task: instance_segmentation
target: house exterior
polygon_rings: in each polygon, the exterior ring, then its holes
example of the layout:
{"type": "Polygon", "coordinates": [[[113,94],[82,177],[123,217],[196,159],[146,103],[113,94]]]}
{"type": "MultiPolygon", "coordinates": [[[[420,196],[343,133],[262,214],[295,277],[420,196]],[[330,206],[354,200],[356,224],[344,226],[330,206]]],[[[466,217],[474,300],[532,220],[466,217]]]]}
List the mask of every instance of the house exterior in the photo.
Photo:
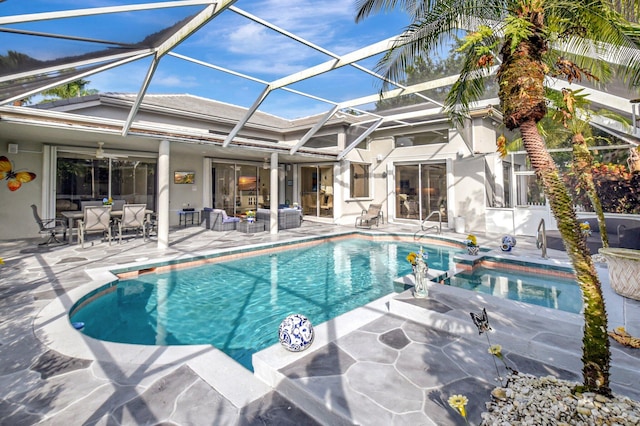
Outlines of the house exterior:
{"type": "Polygon", "coordinates": [[[168,226],[178,226],[180,209],[224,208],[230,216],[263,207],[298,204],[306,219],[348,225],[372,203],[382,203],[385,221],[421,224],[424,219],[461,232],[498,232],[532,235],[539,219],[546,218],[548,230],[553,221],[546,205],[528,205],[523,210],[507,205],[513,189],[504,187],[505,175],[511,174],[494,148],[499,114],[490,106],[476,108],[464,129],[456,130],[448,119],[429,105],[410,106],[392,111],[397,119],[413,121],[411,127],[379,127],[365,136],[359,128],[368,128],[360,116],[347,113],[336,114],[310,137],[304,140],[320,118],[316,116],[291,121],[256,111],[231,143],[223,147],[224,139],[247,109],[189,95],[147,95],[127,136],[119,132],[136,95],[107,93],[27,107],[6,105],[0,109],[0,155],[8,157],[14,169],[35,172],[36,178],[12,192],[5,184],[0,189],[3,202],[0,206],[0,239],[12,239],[38,236],[38,230],[30,214],[30,204],[36,204],[43,217],[59,216],[61,211],[79,209],[80,201],[110,198],[145,203],[160,215],[165,214],[168,226]],[[168,155],[168,166],[160,177],[158,164],[164,153],[168,155]],[[162,193],[168,195],[168,208],[165,213],[157,202],[162,193]],[[180,181],[185,174],[190,177],[187,184],[180,181]]]}
{"type": "MultiPolygon", "coordinates": [[[[168,227],[180,225],[179,210],[218,207],[233,216],[254,208],[270,208],[269,232],[277,232],[277,209],[282,205],[298,205],[307,219],[349,225],[370,203],[382,203],[385,220],[414,224],[417,230],[424,219],[464,233],[475,232],[534,235],[543,218],[549,230],[556,226],[524,153],[511,153],[504,160],[496,153],[495,138],[502,130],[495,88],[484,94],[490,98],[477,102],[462,127],[453,126],[435,99],[458,79],[454,74],[435,79],[418,78],[414,85],[389,81],[364,64],[387,51],[402,38],[393,27],[370,22],[376,33],[340,47],[340,55],[238,7],[234,2],[169,2],[165,4],[126,4],[71,10],[44,2],[40,8],[18,2],[3,20],[9,31],[0,74],[0,166],[6,185],[0,185],[0,240],[39,235],[29,207],[35,204],[43,217],[50,218],[81,207],[81,202],[107,198],[144,204],[157,213],[159,246],[167,245],[168,227]],[[14,105],[48,90],[95,75],[105,75],[114,71],[119,83],[129,83],[138,89],[135,94],[105,93],[32,106],[14,105]],[[260,43],[247,42],[246,38],[209,40],[210,35],[225,27],[234,30],[256,26],[265,33],[260,38],[277,35],[271,45],[286,49],[290,58],[304,58],[309,51],[318,52],[302,65],[278,69],[278,59],[260,43]],[[174,69],[185,78],[198,78],[195,87],[227,103],[185,94],[151,94],[155,73],[174,69]],[[268,70],[249,67],[251,75],[223,60],[226,54],[239,52],[252,63],[269,64],[268,70]],[[299,99],[311,100],[322,114],[299,118],[299,99]],[[373,93],[351,88],[363,80],[385,91],[373,93]],[[290,120],[262,112],[268,97],[273,111],[298,117],[290,120]],[[145,72],[134,75],[128,65],[139,65],[145,72]],[[239,96],[246,90],[249,97],[242,103],[239,96]],[[41,49],[44,35],[50,48],[41,49]],[[98,16],[102,25],[91,25],[98,16]]],[[[594,110],[605,108],[623,116],[633,125],[626,126],[606,116],[590,115],[590,122],[620,137],[614,149],[623,152],[638,146],[638,92],[617,80],[606,85],[548,79],[549,87],[559,91],[568,86],[588,96],[594,110]]],[[[344,14],[322,15],[323,23],[345,30],[344,14]]],[[[605,60],[625,67],[624,56],[610,54],[605,60]]],[[[364,35],[366,22],[358,22],[359,29],[364,35]]],[[[619,165],[627,160],[615,155],[619,165]]],[[[601,151],[609,147],[591,147],[601,151]]]]}

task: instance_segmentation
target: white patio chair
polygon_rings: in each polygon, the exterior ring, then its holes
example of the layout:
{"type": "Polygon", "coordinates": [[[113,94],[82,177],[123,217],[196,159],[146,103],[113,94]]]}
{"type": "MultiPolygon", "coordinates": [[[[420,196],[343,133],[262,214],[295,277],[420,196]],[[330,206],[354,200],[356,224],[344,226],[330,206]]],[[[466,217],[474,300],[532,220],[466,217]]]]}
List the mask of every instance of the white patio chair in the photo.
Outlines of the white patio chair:
{"type": "Polygon", "coordinates": [[[128,229],[132,229],[136,230],[136,236],[139,229],[142,232],[143,240],[146,240],[146,204],[125,204],[122,208],[122,217],[117,220],[119,243],[121,243],[123,233],[128,229]]]}
{"type": "Polygon", "coordinates": [[[84,247],[85,234],[90,233],[102,232],[102,233],[107,235],[109,245],[111,245],[111,208],[110,204],[105,206],[86,206],[84,209],[84,214],[83,219],[79,221],[78,237],[82,248],[84,247]]]}

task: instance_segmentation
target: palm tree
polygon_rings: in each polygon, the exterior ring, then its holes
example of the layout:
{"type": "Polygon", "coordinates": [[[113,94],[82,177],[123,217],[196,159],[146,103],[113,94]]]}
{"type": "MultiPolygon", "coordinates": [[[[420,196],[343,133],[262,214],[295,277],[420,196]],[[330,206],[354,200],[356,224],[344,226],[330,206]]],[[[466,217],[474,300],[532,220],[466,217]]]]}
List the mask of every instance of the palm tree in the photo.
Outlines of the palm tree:
{"type": "Polygon", "coordinates": [[[403,70],[419,56],[428,55],[431,49],[438,48],[452,35],[461,29],[478,28],[468,35],[460,51],[465,54],[465,62],[458,78],[445,102],[446,108],[457,123],[461,123],[472,102],[480,98],[484,88],[481,77],[487,75],[489,67],[500,59],[496,76],[504,125],[510,130],[519,129],[525,149],[538,178],[542,183],[582,291],[584,308],[583,361],[583,389],[606,395],[610,395],[609,378],[610,355],[605,306],[600,283],[580,228],[570,195],[537,127],[537,123],[547,114],[545,77],[562,77],[578,80],[583,77],[598,76],[604,77],[611,71],[608,63],[592,58],[591,52],[602,52],[603,46],[626,61],[626,66],[620,69],[634,84],[640,80],[640,57],[629,34],[637,34],[637,27],[627,22],[613,10],[611,1],[599,0],[577,2],[569,0],[357,0],[357,22],[375,12],[398,7],[409,13],[413,20],[405,32],[379,62],[378,70],[392,81],[400,81],[403,70]]]}
{"type": "Polygon", "coordinates": [[[86,89],[86,86],[91,82],[83,79],[78,79],[62,85],[46,90],[40,93],[45,97],[39,103],[52,102],[56,100],[73,98],[74,97],[85,96],[98,93],[98,89],[86,89]]]}

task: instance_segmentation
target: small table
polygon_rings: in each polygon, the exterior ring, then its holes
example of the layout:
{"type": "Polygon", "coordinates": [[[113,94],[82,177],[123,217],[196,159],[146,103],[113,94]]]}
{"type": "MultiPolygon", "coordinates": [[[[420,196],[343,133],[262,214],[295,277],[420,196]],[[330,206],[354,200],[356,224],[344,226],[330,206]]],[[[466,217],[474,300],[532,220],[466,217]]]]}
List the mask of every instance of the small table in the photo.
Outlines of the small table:
{"type": "Polygon", "coordinates": [[[184,210],[180,210],[179,212],[178,210],[179,218],[179,226],[182,226],[181,225],[186,227],[188,223],[189,218],[190,220],[190,225],[199,224],[200,220],[200,212],[195,210],[190,210],[186,211],[184,210]],[[197,218],[197,222],[196,223],[195,218],[197,218]]]}
{"type": "Polygon", "coordinates": [[[262,221],[258,222],[259,221],[254,222],[242,221],[237,224],[236,230],[240,232],[247,233],[265,232],[265,222],[262,221]]]}

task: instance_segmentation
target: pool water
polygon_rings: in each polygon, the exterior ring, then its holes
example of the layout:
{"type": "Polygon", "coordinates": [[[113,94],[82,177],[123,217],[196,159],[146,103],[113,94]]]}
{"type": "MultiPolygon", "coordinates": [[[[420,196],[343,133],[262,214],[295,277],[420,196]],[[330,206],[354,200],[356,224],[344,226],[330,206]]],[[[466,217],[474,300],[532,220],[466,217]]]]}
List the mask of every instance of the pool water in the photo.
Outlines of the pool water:
{"type": "Polygon", "coordinates": [[[445,280],[445,284],[454,286],[511,300],[523,302],[573,313],[580,313],[582,308],[582,294],[578,283],[573,279],[559,277],[550,275],[521,272],[510,270],[501,270],[482,267],[476,267],[472,271],[459,273],[445,280]]]}
{"type": "MultiPolygon", "coordinates": [[[[147,274],[131,280],[122,280],[114,287],[99,292],[100,296],[72,311],[71,321],[86,323],[82,333],[102,340],[125,343],[152,345],[212,344],[252,371],[251,354],[278,342],[278,327],[286,316],[293,313],[304,314],[314,326],[395,291],[393,279],[412,273],[406,255],[418,249],[415,244],[395,241],[383,242],[352,238],[295,248],[264,255],[248,255],[241,259],[157,274],[147,274]]],[[[462,252],[455,248],[424,245],[430,268],[449,270],[451,253],[462,252]]]]}

